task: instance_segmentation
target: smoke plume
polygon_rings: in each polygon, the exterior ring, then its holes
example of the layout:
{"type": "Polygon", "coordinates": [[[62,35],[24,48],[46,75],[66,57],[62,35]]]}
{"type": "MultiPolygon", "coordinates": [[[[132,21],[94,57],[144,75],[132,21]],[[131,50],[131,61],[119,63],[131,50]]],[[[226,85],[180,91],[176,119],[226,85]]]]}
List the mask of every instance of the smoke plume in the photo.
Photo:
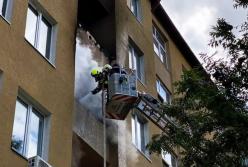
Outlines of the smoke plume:
{"type": "Polygon", "coordinates": [[[101,94],[99,93],[95,95],[94,95],[90,92],[96,87],[96,83],[94,79],[91,75],[90,73],[93,68],[99,68],[98,63],[94,60],[93,59],[92,51],[89,45],[84,45],[80,43],[80,39],[77,38],[75,63],[75,97],[78,102],[87,110],[91,112],[96,116],[99,118],[101,117],[101,94]]]}

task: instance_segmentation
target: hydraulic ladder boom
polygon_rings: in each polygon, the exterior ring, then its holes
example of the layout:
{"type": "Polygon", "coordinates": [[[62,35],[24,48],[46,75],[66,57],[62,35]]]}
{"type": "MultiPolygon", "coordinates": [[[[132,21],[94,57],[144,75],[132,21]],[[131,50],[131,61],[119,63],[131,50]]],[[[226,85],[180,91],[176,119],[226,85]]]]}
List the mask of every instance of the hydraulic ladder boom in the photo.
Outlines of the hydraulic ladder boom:
{"type": "Polygon", "coordinates": [[[168,124],[173,125],[171,126],[176,126],[176,125],[166,114],[162,109],[162,104],[159,102],[154,98],[151,95],[143,93],[139,93],[138,95],[138,99],[135,105],[136,108],[150,120],[162,130],[165,131],[168,124]]]}
{"type": "Polygon", "coordinates": [[[135,71],[127,71],[123,73],[120,71],[125,71],[120,69],[118,73],[114,73],[110,75],[108,82],[108,100],[106,112],[106,117],[110,119],[123,120],[125,119],[129,112],[132,108],[136,108],[163,131],[166,131],[166,127],[169,125],[176,126],[176,124],[170,119],[162,108],[162,104],[149,94],[145,93],[141,93],[137,91],[137,80],[135,71]]]}

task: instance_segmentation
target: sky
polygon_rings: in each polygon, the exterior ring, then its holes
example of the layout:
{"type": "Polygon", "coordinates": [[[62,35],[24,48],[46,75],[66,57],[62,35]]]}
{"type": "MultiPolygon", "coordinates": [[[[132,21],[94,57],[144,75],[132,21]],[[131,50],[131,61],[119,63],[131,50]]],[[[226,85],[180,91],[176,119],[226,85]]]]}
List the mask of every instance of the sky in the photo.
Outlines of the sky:
{"type": "Polygon", "coordinates": [[[247,14],[247,10],[241,9],[233,9],[233,0],[162,0],[161,3],[167,13],[177,28],[192,50],[199,59],[199,53],[205,53],[212,54],[217,51],[217,56],[222,58],[224,51],[220,48],[210,48],[208,45],[210,37],[209,36],[209,32],[211,31],[211,27],[216,24],[217,18],[225,18],[228,22],[236,25],[240,23],[245,20],[247,14]]]}

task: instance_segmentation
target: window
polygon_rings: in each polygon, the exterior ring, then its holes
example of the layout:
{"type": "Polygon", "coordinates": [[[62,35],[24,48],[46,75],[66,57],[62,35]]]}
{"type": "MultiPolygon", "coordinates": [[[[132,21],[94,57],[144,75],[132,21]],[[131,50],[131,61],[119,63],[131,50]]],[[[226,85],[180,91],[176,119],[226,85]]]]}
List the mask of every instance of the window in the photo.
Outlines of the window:
{"type": "Polygon", "coordinates": [[[153,44],[155,53],[157,54],[160,59],[166,66],[167,69],[168,67],[168,59],[167,52],[164,40],[163,38],[154,26],[153,27],[153,44]]]}
{"type": "Polygon", "coordinates": [[[3,73],[0,69],[0,95],[2,90],[3,84],[3,73]]]}
{"type": "Polygon", "coordinates": [[[12,8],[13,0],[0,0],[0,15],[6,19],[8,21],[10,21],[12,12],[12,8]]]}
{"type": "Polygon", "coordinates": [[[140,116],[136,115],[138,114],[133,114],[132,119],[132,143],[135,145],[137,149],[143,153],[144,153],[145,156],[149,157],[149,153],[147,149],[146,150],[146,146],[148,143],[148,127],[148,123],[145,119],[140,116]]]}
{"type": "Polygon", "coordinates": [[[164,85],[159,79],[157,79],[156,84],[156,86],[158,94],[158,98],[162,103],[167,102],[165,103],[170,103],[171,97],[170,93],[169,92],[164,85]]]}
{"type": "Polygon", "coordinates": [[[144,57],[140,51],[133,46],[135,45],[129,45],[129,68],[135,70],[136,70],[136,75],[139,80],[144,83],[145,82],[144,71],[144,57]]]}
{"type": "Polygon", "coordinates": [[[27,158],[29,158],[37,155],[42,156],[42,145],[43,141],[44,123],[44,116],[37,111],[33,106],[27,103],[26,103],[19,98],[18,98],[16,102],[15,114],[14,119],[14,123],[13,128],[11,145],[12,149],[16,151],[18,153],[27,158]]]}
{"type": "Polygon", "coordinates": [[[128,0],[128,5],[130,9],[135,16],[138,20],[139,21],[141,21],[141,11],[140,0],[128,0]]]}
{"type": "Polygon", "coordinates": [[[161,156],[162,154],[162,159],[163,167],[177,167],[177,161],[175,156],[167,152],[163,151],[162,150],[161,156]]]}
{"type": "Polygon", "coordinates": [[[27,14],[26,22],[25,37],[28,42],[32,45],[48,60],[53,64],[54,64],[54,49],[52,48],[55,48],[54,43],[55,39],[55,21],[50,20],[54,20],[48,16],[43,15],[42,9],[35,8],[34,5],[29,4],[27,14]]]}

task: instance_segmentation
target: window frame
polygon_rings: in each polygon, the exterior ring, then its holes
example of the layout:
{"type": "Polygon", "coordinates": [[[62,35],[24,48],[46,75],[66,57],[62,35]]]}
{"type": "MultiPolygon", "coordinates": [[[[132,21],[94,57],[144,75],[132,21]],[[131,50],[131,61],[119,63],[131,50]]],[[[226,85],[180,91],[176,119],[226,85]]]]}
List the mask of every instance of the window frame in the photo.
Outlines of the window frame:
{"type": "Polygon", "coordinates": [[[1,97],[3,86],[3,72],[0,68],[0,95],[1,97]]]}
{"type": "Polygon", "coordinates": [[[165,37],[164,39],[164,37],[157,27],[153,24],[152,28],[153,44],[154,51],[162,63],[165,64],[166,69],[169,69],[169,58],[167,45],[168,41],[165,37]],[[155,41],[158,45],[158,54],[155,50],[155,44],[156,46],[155,41]],[[161,50],[163,50],[164,54],[165,55],[162,55],[161,50]],[[159,35],[160,41],[158,38],[159,35]],[[164,43],[161,43],[162,42],[164,43]]]}
{"type": "Polygon", "coordinates": [[[142,21],[142,15],[141,4],[141,0],[127,0],[128,4],[128,6],[130,10],[137,20],[141,23],[142,21]]]}
{"type": "Polygon", "coordinates": [[[24,37],[27,42],[46,60],[53,66],[55,67],[56,50],[57,30],[57,23],[48,13],[39,3],[37,0],[29,0],[29,2],[27,8],[26,19],[26,23],[24,37]],[[30,41],[29,40],[26,36],[27,23],[28,13],[29,10],[33,12],[35,15],[37,12],[37,21],[35,29],[34,42],[34,44],[30,41]],[[46,48],[45,53],[42,53],[42,49],[39,48],[39,44],[41,44],[40,37],[42,36],[41,33],[41,29],[42,23],[47,26],[48,30],[47,32],[46,43],[46,48]]]}
{"type": "Polygon", "coordinates": [[[171,94],[165,85],[161,80],[161,78],[160,80],[157,76],[156,83],[156,90],[158,94],[158,99],[163,103],[167,102],[165,103],[171,103],[171,94]],[[158,89],[158,84],[160,86],[160,90],[162,88],[166,94],[166,98],[165,100],[159,92],[160,92],[158,89]],[[167,97],[168,95],[168,99],[167,97]]]}
{"type": "Polygon", "coordinates": [[[129,60],[128,63],[129,63],[128,65],[130,69],[135,70],[137,79],[142,83],[145,83],[145,66],[144,57],[143,53],[139,50],[135,44],[132,43],[134,42],[130,42],[129,46],[128,47],[128,56],[129,60]],[[131,57],[131,61],[130,59],[131,57]]]}
{"type": "Polygon", "coordinates": [[[6,22],[10,24],[11,19],[12,15],[13,5],[13,0],[3,0],[2,4],[2,8],[0,10],[0,15],[6,22]]]}
{"type": "Polygon", "coordinates": [[[135,113],[132,113],[131,121],[132,137],[132,143],[139,152],[141,152],[150,162],[150,155],[148,149],[146,149],[146,146],[149,142],[149,136],[148,121],[144,118],[135,113]],[[138,129],[138,123],[140,126],[139,132],[138,129]],[[140,132],[140,134],[137,133],[140,132]],[[137,138],[140,137],[139,139],[137,138]],[[140,147],[139,145],[140,143],[140,147]]]}
{"type": "MultiPolygon", "coordinates": [[[[24,126],[25,128],[23,136],[24,137],[23,144],[23,150],[20,152],[15,148],[12,146],[12,142],[14,133],[15,117],[14,118],[12,134],[11,141],[11,149],[26,159],[30,158],[28,154],[29,146],[30,148],[29,142],[31,131],[31,114],[33,114],[39,118],[38,136],[37,149],[37,155],[44,158],[45,159],[47,159],[47,156],[44,154],[47,154],[47,147],[44,145],[48,145],[48,141],[45,141],[47,133],[48,133],[47,130],[48,119],[47,121],[48,116],[43,113],[31,103],[22,97],[18,96],[16,100],[16,104],[18,102],[27,108],[25,119],[25,124],[24,126]]],[[[15,108],[15,115],[17,111],[15,108]]]]}

